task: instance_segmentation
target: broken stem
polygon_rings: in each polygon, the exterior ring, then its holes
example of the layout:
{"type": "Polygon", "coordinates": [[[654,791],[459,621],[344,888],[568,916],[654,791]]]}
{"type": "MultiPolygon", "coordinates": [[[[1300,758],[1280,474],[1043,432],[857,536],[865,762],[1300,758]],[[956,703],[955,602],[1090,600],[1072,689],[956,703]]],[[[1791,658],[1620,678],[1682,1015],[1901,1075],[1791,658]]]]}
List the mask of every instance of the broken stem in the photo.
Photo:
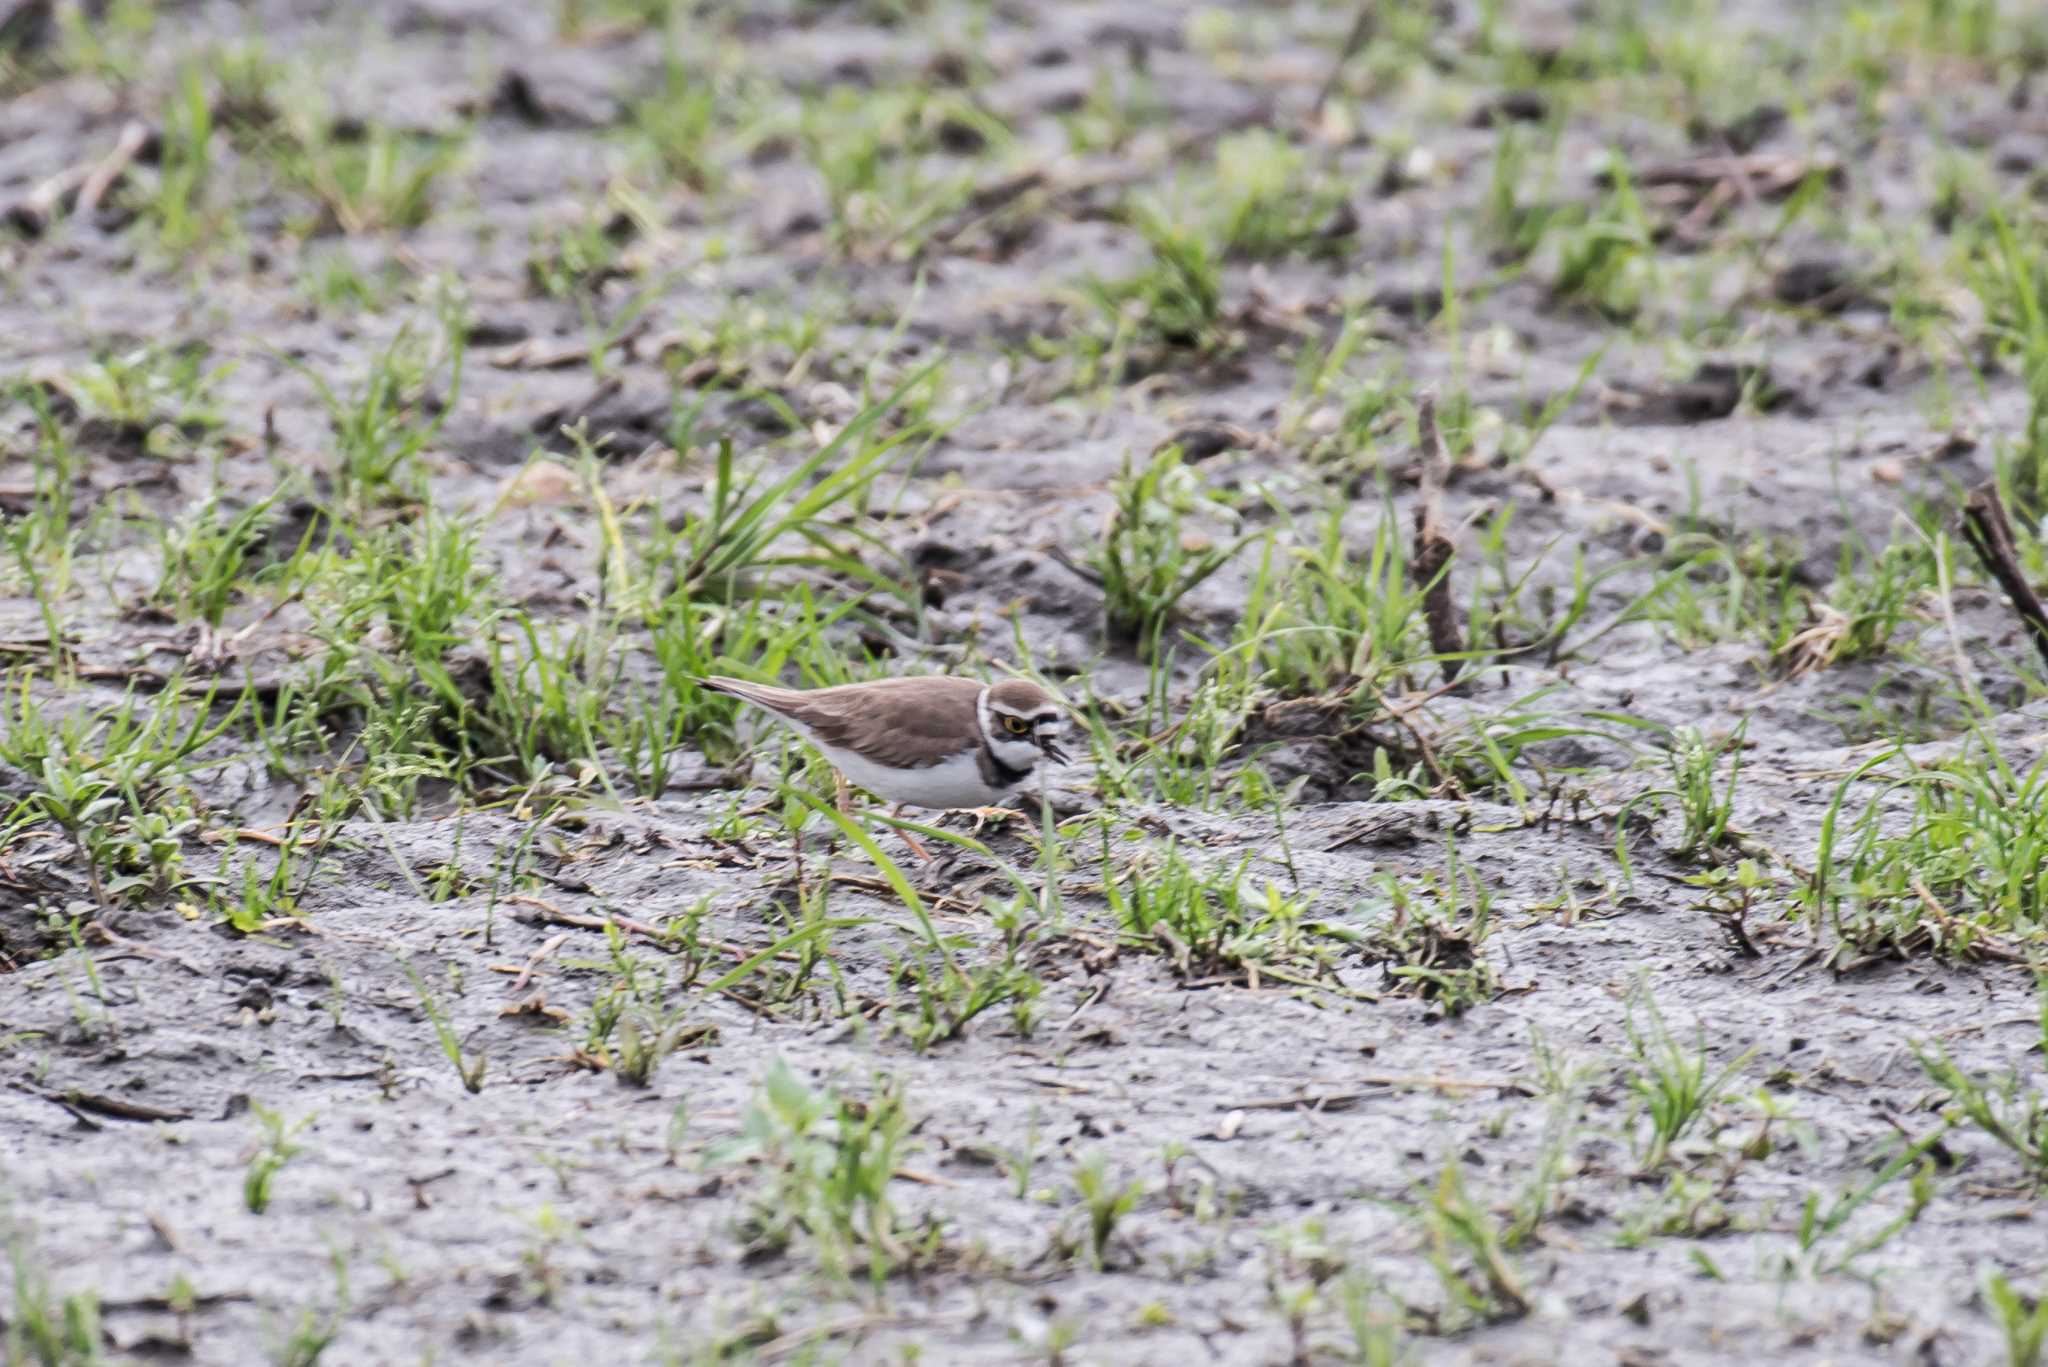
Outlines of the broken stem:
{"type": "Polygon", "coordinates": [[[2008,516],[1995,482],[1986,482],[1971,492],[1963,508],[1963,534],[1987,572],[1995,579],[2026,627],[2044,662],[2048,662],[2048,610],[2027,578],[2019,558],[2008,516]]]}

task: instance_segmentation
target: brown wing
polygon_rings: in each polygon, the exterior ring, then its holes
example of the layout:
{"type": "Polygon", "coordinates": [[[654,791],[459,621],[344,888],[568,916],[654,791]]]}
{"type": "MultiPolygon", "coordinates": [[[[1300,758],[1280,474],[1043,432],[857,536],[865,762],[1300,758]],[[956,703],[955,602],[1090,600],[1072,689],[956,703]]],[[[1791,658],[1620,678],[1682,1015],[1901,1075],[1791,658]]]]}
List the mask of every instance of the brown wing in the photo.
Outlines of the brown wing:
{"type": "Polygon", "coordinates": [[[980,737],[976,704],[983,686],[974,680],[939,676],[887,679],[810,691],[792,690],[723,679],[705,681],[801,724],[826,744],[854,750],[881,764],[907,768],[926,767],[957,751],[963,737],[980,737]]]}
{"type": "Polygon", "coordinates": [[[835,687],[801,695],[802,703],[787,714],[807,725],[822,742],[855,750],[878,763],[915,769],[937,763],[959,749],[964,741],[981,736],[975,706],[983,685],[968,679],[929,677],[893,679],[835,687]]]}

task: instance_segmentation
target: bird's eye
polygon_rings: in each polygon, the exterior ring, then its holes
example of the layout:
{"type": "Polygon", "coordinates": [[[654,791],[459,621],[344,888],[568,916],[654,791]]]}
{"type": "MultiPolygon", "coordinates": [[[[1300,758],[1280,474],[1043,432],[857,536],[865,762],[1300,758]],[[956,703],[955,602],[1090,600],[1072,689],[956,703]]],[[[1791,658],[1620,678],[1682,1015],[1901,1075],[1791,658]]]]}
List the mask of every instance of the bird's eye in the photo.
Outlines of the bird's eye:
{"type": "Polygon", "coordinates": [[[1007,715],[1002,718],[1005,730],[1013,734],[1021,735],[1028,733],[1031,728],[1028,721],[1020,717],[1007,715]]]}

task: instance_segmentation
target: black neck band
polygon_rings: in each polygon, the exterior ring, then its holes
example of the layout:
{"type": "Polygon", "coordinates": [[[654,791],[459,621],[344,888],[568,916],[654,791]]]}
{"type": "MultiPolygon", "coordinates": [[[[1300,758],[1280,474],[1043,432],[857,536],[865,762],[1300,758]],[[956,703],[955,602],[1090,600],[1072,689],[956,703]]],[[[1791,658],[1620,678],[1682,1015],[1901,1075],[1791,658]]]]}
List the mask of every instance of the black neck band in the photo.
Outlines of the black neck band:
{"type": "Polygon", "coordinates": [[[990,787],[1000,789],[1012,788],[1023,782],[1032,772],[1031,767],[1016,768],[1004,762],[995,753],[988,739],[984,735],[978,756],[981,776],[990,787]]]}

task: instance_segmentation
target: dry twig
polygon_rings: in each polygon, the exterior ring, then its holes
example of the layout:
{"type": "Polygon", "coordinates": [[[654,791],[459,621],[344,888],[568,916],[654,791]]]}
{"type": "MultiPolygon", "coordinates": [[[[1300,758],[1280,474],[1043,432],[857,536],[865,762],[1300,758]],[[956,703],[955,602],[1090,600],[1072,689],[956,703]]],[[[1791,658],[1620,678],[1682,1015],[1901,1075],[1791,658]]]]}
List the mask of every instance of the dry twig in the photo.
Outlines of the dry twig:
{"type": "Polygon", "coordinates": [[[1440,503],[1449,468],[1448,454],[1438,428],[1434,394],[1422,394],[1418,414],[1420,489],[1414,515],[1414,538],[1410,564],[1414,583],[1423,586],[1425,617],[1432,648],[1440,656],[1444,678],[1448,683],[1458,677],[1464,645],[1447,571],[1454,554],[1454,543],[1443,526],[1440,503]]]}
{"type": "Polygon", "coordinates": [[[1996,580],[2025,625],[2044,661],[2048,663],[2048,610],[2027,578],[2021,565],[2008,516],[1995,482],[1986,482],[1970,493],[1963,510],[1963,534],[1988,573],[1996,580]]]}

